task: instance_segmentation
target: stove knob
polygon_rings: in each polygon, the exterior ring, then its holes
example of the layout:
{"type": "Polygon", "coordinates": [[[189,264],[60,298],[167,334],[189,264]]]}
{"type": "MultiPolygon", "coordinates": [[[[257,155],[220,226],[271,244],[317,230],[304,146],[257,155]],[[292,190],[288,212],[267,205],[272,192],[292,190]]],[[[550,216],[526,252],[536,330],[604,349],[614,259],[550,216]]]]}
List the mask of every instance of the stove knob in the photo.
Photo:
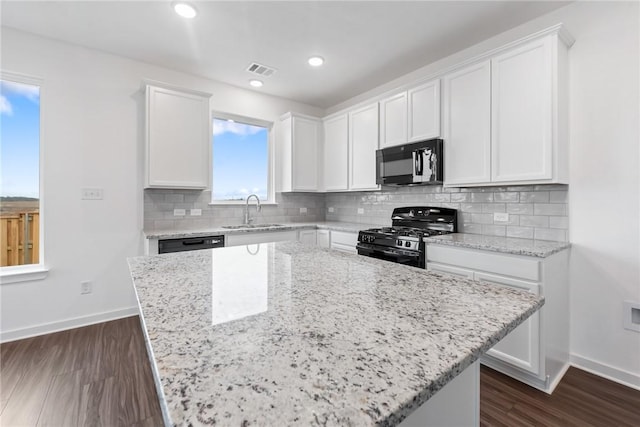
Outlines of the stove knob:
{"type": "Polygon", "coordinates": [[[410,247],[411,245],[412,244],[408,241],[405,242],[405,247],[410,247]]]}
{"type": "Polygon", "coordinates": [[[398,246],[402,246],[402,242],[401,240],[397,240],[396,245],[398,246]]]}

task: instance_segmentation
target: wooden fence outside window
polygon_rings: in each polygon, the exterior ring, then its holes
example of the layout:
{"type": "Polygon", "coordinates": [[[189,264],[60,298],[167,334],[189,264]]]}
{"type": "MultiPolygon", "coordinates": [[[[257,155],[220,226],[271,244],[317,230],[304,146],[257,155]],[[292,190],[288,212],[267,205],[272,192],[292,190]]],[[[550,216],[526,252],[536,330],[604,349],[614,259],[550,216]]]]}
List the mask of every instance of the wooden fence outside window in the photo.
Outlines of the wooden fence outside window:
{"type": "Polygon", "coordinates": [[[40,237],[39,220],[39,212],[15,212],[17,213],[3,214],[0,218],[0,266],[10,266],[30,264],[39,264],[40,237]]]}

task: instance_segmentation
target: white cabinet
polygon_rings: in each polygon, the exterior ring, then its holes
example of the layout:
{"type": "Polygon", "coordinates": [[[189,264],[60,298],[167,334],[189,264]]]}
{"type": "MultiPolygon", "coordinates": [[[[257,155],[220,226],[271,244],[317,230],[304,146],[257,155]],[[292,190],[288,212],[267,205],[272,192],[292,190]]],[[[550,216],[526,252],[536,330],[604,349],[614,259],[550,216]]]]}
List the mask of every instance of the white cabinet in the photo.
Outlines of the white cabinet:
{"type": "Polygon", "coordinates": [[[558,31],[511,47],[485,61],[464,67],[444,76],[444,126],[445,186],[458,186],[568,183],[567,68],[567,45],[558,31]]]}
{"type": "Polygon", "coordinates": [[[440,133],[440,79],[436,79],[389,97],[380,101],[380,148],[394,146],[439,137],[440,133]]]}
{"type": "Polygon", "coordinates": [[[335,231],[331,231],[330,244],[331,249],[351,253],[357,253],[356,247],[357,243],[358,233],[343,232],[335,231]]]}
{"type": "Polygon", "coordinates": [[[298,233],[298,241],[304,244],[315,246],[317,243],[317,237],[316,230],[300,230],[298,233]]]}
{"type": "Polygon", "coordinates": [[[378,102],[349,112],[349,151],[350,183],[349,188],[352,190],[375,190],[380,188],[376,183],[376,151],[378,147],[378,102]]]}
{"type": "Polygon", "coordinates": [[[281,118],[277,131],[278,178],[280,191],[284,192],[301,191],[318,191],[319,178],[318,180],[320,145],[320,119],[292,113],[288,113],[281,118]]]}
{"type": "Polygon", "coordinates": [[[404,144],[407,144],[407,92],[403,92],[380,101],[380,148],[404,144]]]}
{"type": "Polygon", "coordinates": [[[444,101],[443,105],[444,127],[443,131],[444,147],[444,179],[445,185],[459,185],[473,183],[486,183],[490,181],[491,175],[490,163],[491,159],[491,137],[490,60],[469,66],[445,76],[443,80],[444,90],[444,101]]]}
{"type": "Polygon", "coordinates": [[[211,94],[148,84],[145,89],[146,93],[146,116],[145,167],[144,188],[200,189],[206,189],[210,184],[211,144],[211,122],[209,102],[211,94]]]}
{"type": "Polygon", "coordinates": [[[295,241],[298,237],[298,232],[294,230],[288,230],[290,231],[268,232],[262,233],[252,232],[225,235],[225,247],[245,245],[283,241],[295,241]]]}
{"type": "Polygon", "coordinates": [[[330,230],[320,229],[318,230],[317,231],[317,246],[328,249],[329,247],[330,249],[330,230]]]}
{"type": "Polygon", "coordinates": [[[413,142],[440,137],[441,108],[440,101],[440,78],[429,82],[408,90],[408,132],[407,134],[408,142],[413,142]]]}
{"type": "Polygon", "coordinates": [[[454,247],[429,243],[426,250],[426,270],[456,275],[480,281],[522,290],[545,297],[545,305],[500,341],[482,357],[482,363],[544,391],[550,393],[560,380],[568,367],[569,359],[568,276],[567,272],[568,250],[562,251],[545,258],[541,258],[504,254],[487,251],[454,247]]]}
{"type": "Polygon", "coordinates": [[[543,180],[552,180],[553,146],[553,78],[552,49],[550,37],[531,42],[493,58],[492,63],[492,127],[492,182],[543,180]]]}
{"type": "Polygon", "coordinates": [[[346,113],[324,120],[324,189],[327,191],[344,191],[348,190],[349,151],[348,124],[348,116],[346,113]]]}

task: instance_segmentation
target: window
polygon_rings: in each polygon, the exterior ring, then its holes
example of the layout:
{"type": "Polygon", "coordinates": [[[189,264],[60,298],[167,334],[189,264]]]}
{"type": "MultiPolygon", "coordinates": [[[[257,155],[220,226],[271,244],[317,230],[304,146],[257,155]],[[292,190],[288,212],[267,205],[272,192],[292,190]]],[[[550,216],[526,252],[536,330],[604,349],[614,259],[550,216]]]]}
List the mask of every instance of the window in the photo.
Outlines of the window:
{"type": "Polygon", "coordinates": [[[257,195],[261,202],[273,202],[270,138],[270,124],[261,121],[226,115],[217,114],[213,121],[213,134],[212,151],[213,155],[212,170],[212,203],[241,203],[251,194],[257,195]]]}
{"type": "Polygon", "coordinates": [[[0,82],[0,267],[20,266],[41,263],[40,176],[40,85],[31,80],[3,73],[0,82]]]}

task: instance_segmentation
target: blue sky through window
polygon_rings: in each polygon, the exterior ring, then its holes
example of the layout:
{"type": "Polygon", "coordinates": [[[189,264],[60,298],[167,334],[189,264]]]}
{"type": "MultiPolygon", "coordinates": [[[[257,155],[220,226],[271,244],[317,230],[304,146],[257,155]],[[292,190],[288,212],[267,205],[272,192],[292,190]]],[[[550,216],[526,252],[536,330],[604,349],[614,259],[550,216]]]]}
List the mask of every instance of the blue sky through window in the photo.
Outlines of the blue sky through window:
{"type": "Polygon", "coordinates": [[[214,201],[245,200],[248,195],[255,194],[264,202],[268,197],[268,129],[262,127],[220,119],[213,119],[213,181],[212,192],[214,201]]]}
{"type": "Polygon", "coordinates": [[[40,90],[38,86],[29,85],[2,80],[0,86],[0,196],[26,197],[39,198],[39,155],[40,133],[40,90]]]}

